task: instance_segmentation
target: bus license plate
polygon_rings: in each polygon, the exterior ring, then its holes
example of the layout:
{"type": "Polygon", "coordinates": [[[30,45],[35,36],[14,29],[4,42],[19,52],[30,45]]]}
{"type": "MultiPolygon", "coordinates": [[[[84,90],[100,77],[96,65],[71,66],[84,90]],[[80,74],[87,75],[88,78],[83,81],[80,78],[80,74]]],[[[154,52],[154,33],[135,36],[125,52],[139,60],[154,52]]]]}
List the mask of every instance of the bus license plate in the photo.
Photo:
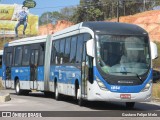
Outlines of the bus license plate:
{"type": "Polygon", "coordinates": [[[131,99],[131,94],[120,94],[120,98],[123,99],[131,99]]]}

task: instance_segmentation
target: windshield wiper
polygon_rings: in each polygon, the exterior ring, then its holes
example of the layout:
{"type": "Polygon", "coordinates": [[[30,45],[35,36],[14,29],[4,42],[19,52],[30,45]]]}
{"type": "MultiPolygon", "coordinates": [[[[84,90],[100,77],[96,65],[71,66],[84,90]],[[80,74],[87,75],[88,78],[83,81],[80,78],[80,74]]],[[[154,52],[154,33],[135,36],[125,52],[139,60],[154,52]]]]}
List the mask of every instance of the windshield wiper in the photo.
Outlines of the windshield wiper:
{"type": "Polygon", "coordinates": [[[137,73],[133,72],[110,72],[113,73],[120,73],[125,74],[130,73],[135,74],[140,81],[143,82],[141,78],[137,73]]]}

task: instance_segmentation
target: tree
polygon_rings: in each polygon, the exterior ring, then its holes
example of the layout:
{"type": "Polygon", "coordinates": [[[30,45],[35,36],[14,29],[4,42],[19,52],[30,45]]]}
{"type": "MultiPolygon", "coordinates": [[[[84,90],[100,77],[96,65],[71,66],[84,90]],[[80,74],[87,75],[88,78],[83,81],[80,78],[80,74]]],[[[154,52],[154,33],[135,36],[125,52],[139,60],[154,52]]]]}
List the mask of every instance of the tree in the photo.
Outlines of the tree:
{"type": "Polygon", "coordinates": [[[57,11],[56,11],[52,12],[52,14],[53,19],[52,23],[56,23],[56,21],[61,20],[63,20],[65,18],[64,15],[57,11]]]}
{"type": "MultiPolygon", "coordinates": [[[[155,68],[159,68],[160,66],[160,57],[158,57],[158,58],[153,60],[153,67],[155,68]]],[[[158,50],[158,56],[160,56],[160,51],[159,53],[160,49],[160,43],[159,42],[155,42],[157,46],[158,50]]]]}
{"type": "Polygon", "coordinates": [[[48,24],[48,23],[52,23],[53,19],[52,12],[46,12],[42,14],[39,19],[39,25],[48,24]]]}
{"type": "Polygon", "coordinates": [[[56,11],[50,12],[46,12],[41,15],[39,19],[39,25],[42,25],[50,23],[56,23],[56,21],[61,20],[65,20],[72,21],[73,16],[76,10],[76,8],[74,7],[66,7],[62,9],[61,8],[60,12],[56,11]]]}
{"type": "Polygon", "coordinates": [[[160,5],[160,0],[80,0],[80,5],[76,7],[66,7],[60,10],[60,12],[56,11],[52,12],[49,12],[42,14],[39,21],[40,25],[43,24],[50,23],[54,23],[58,20],[67,20],[72,22],[77,23],[85,21],[102,21],[107,19],[111,19],[117,17],[117,4],[119,1],[119,16],[133,15],[134,14],[148,10],[154,9],[152,8],[155,6],[160,5]],[[48,20],[47,18],[48,16],[48,20]]]}
{"type": "Polygon", "coordinates": [[[63,20],[73,21],[71,20],[73,19],[71,19],[75,12],[77,8],[75,7],[66,7],[60,10],[60,14],[63,16],[63,20]]]}
{"type": "Polygon", "coordinates": [[[77,10],[73,16],[74,18],[74,22],[77,23],[84,21],[97,21],[102,20],[100,21],[104,20],[104,12],[103,14],[101,4],[99,0],[80,0],[80,5],[77,9],[77,10]]]}

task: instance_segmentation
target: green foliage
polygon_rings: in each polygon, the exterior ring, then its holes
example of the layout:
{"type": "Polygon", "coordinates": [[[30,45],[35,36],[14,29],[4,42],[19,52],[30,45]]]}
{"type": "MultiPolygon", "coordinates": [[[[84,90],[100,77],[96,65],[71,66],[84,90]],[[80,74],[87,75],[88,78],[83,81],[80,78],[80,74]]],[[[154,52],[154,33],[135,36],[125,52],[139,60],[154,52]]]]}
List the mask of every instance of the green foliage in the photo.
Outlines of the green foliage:
{"type": "Polygon", "coordinates": [[[80,3],[80,5],[77,9],[77,10],[73,16],[73,21],[74,23],[78,23],[84,21],[100,21],[104,20],[104,14],[102,10],[101,3],[99,0],[93,0],[88,2],[84,0],[81,0],[80,3]]]}
{"type": "Polygon", "coordinates": [[[160,68],[160,42],[155,42],[157,46],[158,50],[158,58],[154,60],[153,61],[153,67],[156,68],[160,68]]]}
{"type": "Polygon", "coordinates": [[[39,24],[41,25],[45,24],[50,23],[53,21],[52,12],[46,12],[42,14],[39,19],[39,24]]]}
{"type": "Polygon", "coordinates": [[[60,12],[56,11],[50,12],[46,12],[41,15],[39,19],[39,25],[42,25],[50,23],[56,23],[56,21],[61,20],[65,20],[72,21],[72,19],[73,15],[76,10],[76,8],[74,7],[66,7],[62,9],[61,8],[60,12]]]}
{"type": "Polygon", "coordinates": [[[146,1],[144,5],[144,0],[85,0],[80,0],[80,5],[82,6],[86,6],[90,5],[94,6],[94,7],[99,9],[103,14],[104,19],[108,19],[117,17],[117,9],[118,1],[119,1],[119,16],[133,15],[133,14],[149,10],[152,10],[154,6],[160,5],[160,0],[145,0],[146,1]]]}
{"type": "Polygon", "coordinates": [[[160,5],[160,0],[146,0],[146,2],[144,5],[144,0],[85,0],[80,0],[80,5],[77,7],[66,7],[62,9],[58,12],[59,11],[49,12],[43,13],[39,20],[40,25],[46,24],[49,23],[54,23],[58,20],[67,20],[72,22],[77,23],[85,21],[102,21],[106,19],[111,19],[117,17],[117,9],[118,1],[119,1],[119,16],[130,15],[141,12],[153,9],[154,6],[160,5]]]}
{"type": "Polygon", "coordinates": [[[88,19],[87,20],[91,21],[95,21],[99,20],[99,19],[103,14],[104,13],[100,11],[100,9],[92,7],[90,7],[87,11],[86,9],[88,19]]]}
{"type": "Polygon", "coordinates": [[[160,91],[159,93],[160,89],[160,83],[155,83],[157,84],[153,84],[152,91],[152,97],[158,99],[156,98],[160,99],[160,91]]]}
{"type": "Polygon", "coordinates": [[[75,7],[66,7],[60,10],[60,14],[63,16],[63,20],[73,21],[72,20],[72,18],[77,8],[75,7]]]}

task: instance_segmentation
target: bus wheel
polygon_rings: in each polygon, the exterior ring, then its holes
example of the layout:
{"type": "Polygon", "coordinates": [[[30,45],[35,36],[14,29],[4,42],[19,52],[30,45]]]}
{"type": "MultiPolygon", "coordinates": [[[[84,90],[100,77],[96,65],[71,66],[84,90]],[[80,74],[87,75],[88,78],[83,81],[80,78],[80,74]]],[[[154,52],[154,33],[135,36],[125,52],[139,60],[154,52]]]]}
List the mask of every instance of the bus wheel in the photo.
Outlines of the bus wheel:
{"type": "Polygon", "coordinates": [[[24,90],[22,91],[21,89],[22,93],[22,94],[27,95],[29,95],[29,92],[32,92],[29,90],[24,90]]]}
{"type": "Polygon", "coordinates": [[[16,80],[15,90],[17,95],[21,95],[22,92],[20,88],[20,84],[19,80],[16,80]]]}
{"type": "Polygon", "coordinates": [[[135,102],[126,102],[126,107],[130,109],[134,108],[135,102]]]}
{"type": "Polygon", "coordinates": [[[44,91],[45,98],[46,97],[54,97],[52,92],[44,91]]]}
{"type": "Polygon", "coordinates": [[[55,84],[55,99],[58,100],[60,99],[60,94],[58,92],[58,86],[56,82],[55,84]]]}

